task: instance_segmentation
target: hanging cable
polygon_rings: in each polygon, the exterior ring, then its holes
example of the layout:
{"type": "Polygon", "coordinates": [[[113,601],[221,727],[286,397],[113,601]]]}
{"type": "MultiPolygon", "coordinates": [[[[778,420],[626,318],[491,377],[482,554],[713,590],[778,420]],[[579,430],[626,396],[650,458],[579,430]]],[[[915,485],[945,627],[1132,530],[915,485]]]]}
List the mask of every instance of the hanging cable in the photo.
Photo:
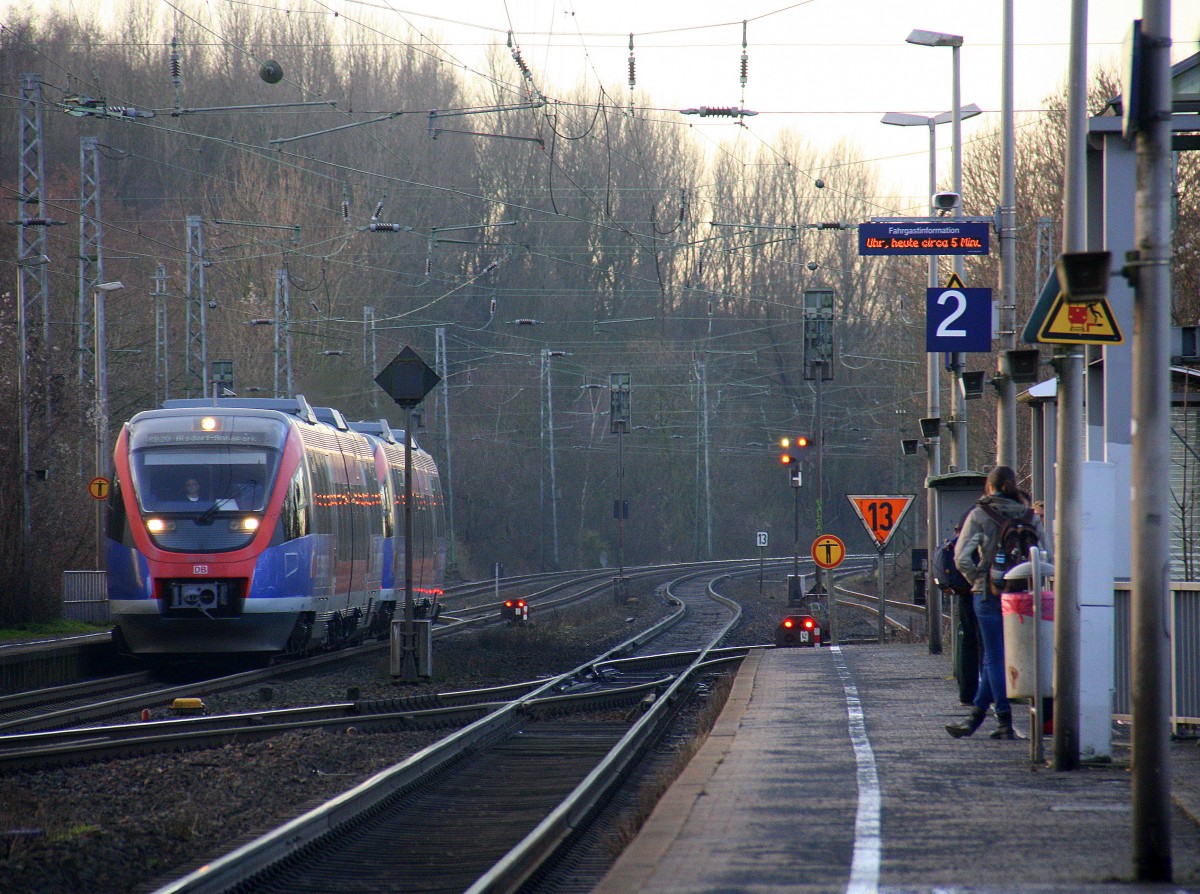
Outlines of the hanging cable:
{"type": "Polygon", "coordinates": [[[742,52],[740,62],[741,105],[745,107],[745,89],[748,78],[747,30],[747,21],[743,20],[742,52]]]}

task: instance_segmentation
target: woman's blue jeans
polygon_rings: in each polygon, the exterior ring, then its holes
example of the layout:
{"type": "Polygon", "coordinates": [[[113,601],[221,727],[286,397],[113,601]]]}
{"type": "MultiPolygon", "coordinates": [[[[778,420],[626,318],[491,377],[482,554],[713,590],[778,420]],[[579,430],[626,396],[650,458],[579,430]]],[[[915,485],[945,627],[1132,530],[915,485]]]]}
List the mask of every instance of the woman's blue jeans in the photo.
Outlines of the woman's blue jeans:
{"type": "Polygon", "coordinates": [[[974,606],[982,641],[983,655],[979,685],[973,704],[977,708],[985,712],[994,702],[996,714],[1012,712],[1007,695],[1001,602],[1000,597],[976,592],[973,596],[974,606]]]}

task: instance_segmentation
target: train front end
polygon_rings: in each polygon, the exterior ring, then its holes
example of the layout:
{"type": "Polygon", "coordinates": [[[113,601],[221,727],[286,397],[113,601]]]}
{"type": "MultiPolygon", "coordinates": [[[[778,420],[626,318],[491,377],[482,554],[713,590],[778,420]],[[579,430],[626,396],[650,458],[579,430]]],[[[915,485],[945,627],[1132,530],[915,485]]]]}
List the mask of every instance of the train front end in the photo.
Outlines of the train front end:
{"type": "Polygon", "coordinates": [[[123,644],[132,653],[146,656],[227,653],[270,653],[284,650],[294,634],[298,619],[310,607],[311,549],[304,537],[285,536],[287,486],[302,463],[302,449],[283,413],[221,410],[161,409],[139,414],[124,427],[115,451],[115,485],[110,497],[107,549],[109,606],[123,644]]]}

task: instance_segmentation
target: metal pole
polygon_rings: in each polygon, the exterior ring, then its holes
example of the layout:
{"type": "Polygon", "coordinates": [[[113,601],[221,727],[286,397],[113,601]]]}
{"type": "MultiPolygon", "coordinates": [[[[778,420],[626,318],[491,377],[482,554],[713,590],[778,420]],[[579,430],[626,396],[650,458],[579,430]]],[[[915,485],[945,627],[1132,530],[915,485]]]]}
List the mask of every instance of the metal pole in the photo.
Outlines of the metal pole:
{"type": "MultiPolygon", "coordinates": [[[[435,336],[438,352],[437,372],[441,376],[443,436],[445,459],[445,501],[447,525],[447,549],[448,571],[452,576],[457,574],[454,514],[454,494],[452,464],[452,445],[450,427],[450,412],[448,378],[448,363],[445,327],[436,327],[435,336]]],[[[372,369],[375,363],[375,344],[373,331],[371,348],[372,354],[372,369]]]]}
{"type": "MultiPolygon", "coordinates": [[[[815,439],[816,443],[815,480],[816,491],[815,516],[816,529],[814,533],[818,536],[824,533],[823,510],[823,462],[824,444],[823,421],[823,371],[824,361],[819,359],[814,362],[815,372],[815,396],[814,407],[816,419],[816,428],[815,439]]],[[[816,589],[818,593],[827,593],[824,569],[819,566],[815,566],[816,589]]]]}
{"type": "Polygon", "coordinates": [[[560,566],[557,506],[557,491],[554,434],[554,420],[552,396],[552,358],[555,352],[548,352],[546,367],[546,389],[547,401],[549,452],[551,520],[552,528],[552,549],[553,570],[558,571],[560,566]]]}
{"type": "Polygon", "coordinates": [[[18,269],[17,282],[18,374],[18,390],[20,406],[20,439],[22,484],[22,569],[21,573],[22,597],[27,599],[29,595],[31,540],[30,451],[29,389],[28,376],[25,280],[22,270],[18,269]]]}
{"type": "MultiPolygon", "coordinates": [[[[1077,346],[1067,346],[1056,355],[1058,374],[1056,485],[1055,562],[1056,618],[1055,635],[1053,767],[1060,772],[1079,768],[1080,687],[1079,682],[1080,634],[1079,602],[1082,513],[1082,466],[1085,435],[1083,427],[1083,351],[1077,346]]],[[[1067,144],[1064,171],[1064,251],[1082,251],[1086,246],[1085,188],[1087,0],[1072,0],[1070,53],[1067,107],[1067,144]]]]}
{"type": "Polygon", "coordinates": [[[707,361],[703,366],[702,392],[703,456],[704,486],[705,546],[704,559],[711,560],[713,555],[712,544],[712,516],[710,447],[709,410],[707,380],[707,361]]]}
{"type": "Polygon", "coordinates": [[[281,336],[282,320],[282,299],[283,281],[286,275],[284,270],[278,269],[276,275],[273,342],[274,373],[273,378],[273,397],[277,399],[280,397],[281,336]]]}
{"type": "MultiPolygon", "coordinates": [[[[792,486],[794,497],[794,534],[793,557],[793,581],[792,586],[799,597],[804,595],[802,590],[799,569],[800,535],[800,484],[794,477],[792,486]]],[[[790,604],[792,591],[789,587],[788,599],[790,604]]]]}
{"type": "MultiPolygon", "coordinates": [[[[962,119],[960,77],[960,61],[961,39],[952,46],[952,155],[953,191],[960,196],[960,201],[954,212],[956,218],[962,216],[962,190],[961,125],[962,119]]],[[[960,384],[966,354],[954,353],[953,361],[955,385],[951,396],[954,420],[951,463],[956,470],[962,471],[968,468],[966,401],[960,384]]],[[[953,261],[955,273],[962,279],[964,272],[964,260],[962,255],[955,255],[953,261]]]]}
{"type": "MultiPolygon", "coordinates": [[[[103,477],[107,471],[107,464],[104,460],[104,453],[107,448],[109,433],[104,290],[98,288],[93,291],[94,305],[95,404],[94,475],[103,477]]],[[[103,527],[102,500],[95,500],[95,565],[98,570],[104,570],[103,553],[103,527]]]]}
{"type": "MultiPolygon", "coordinates": [[[[1016,349],[1016,249],[1015,174],[1014,75],[1014,45],[1013,0],[1003,0],[1002,118],[1000,224],[1000,333],[1002,351],[1016,349]]],[[[996,462],[1017,469],[1016,388],[1002,352],[998,357],[998,374],[994,383],[997,390],[996,425],[996,462]]]]}
{"type": "Polygon", "coordinates": [[[878,605],[878,638],[881,645],[886,644],[886,610],[884,586],[884,564],[885,548],[881,548],[878,552],[877,559],[877,583],[878,605]]]}
{"type": "Polygon", "coordinates": [[[1131,689],[1133,866],[1137,881],[1168,881],[1172,880],[1169,722],[1170,714],[1170,642],[1167,618],[1171,596],[1169,576],[1170,448],[1170,395],[1171,253],[1172,159],[1171,155],[1170,0],[1143,0],[1143,83],[1144,116],[1137,139],[1137,181],[1135,243],[1137,247],[1133,337],[1132,540],[1132,685],[1131,689]]]}
{"type": "Polygon", "coordinates": [[[413,428],[415,421],[414,409],[409,406],[405,430],[404,513],[405,563],[405,582],[404,621],[402,635],[402,648],[401,677],[404,682],[415,682],[418,677],[417,670],[416,635],[414,621],[413,582],[412,452],[413,428]]]}
{"type": "Polygon", "coordinates": [[[618,546],[619,576],[623,582],[625,569],[624,560],[624,540],[625,518],[623,492],[623,431],[618,431],[617,435],[618,441],[618,502],[617,506],[618,524],[618,546]]]}
{"type": "Polygon", "coordinates": [[[546,349],[542,349],[540,357],[539,382],[539,534],[539,567],[541,571],[546,571],[545,554],[545,486],[546,456],[545,444],[546,438],[546,416],[545,407],[546,375],[548,360],[546,349]]]}
{"type": "MultiPolygon", "coordinates": [[[[941,473],[940,435],[926,440],[927,483],[926,488],[926,528],[927,554],[931,562],[939,540],[937,493],[927,482],[941,473]]],[[[941,654],[943,650],[941,590],[935,585],[933,573],[927,573],[927,621],[930,654],[941,654]]],[[[941,418],[939,354],[927,352],[926,375],[926,388],[927,392],[926,415],[930,418],[941,418]]],[[[937,139],[935,119],[929,120],[929,202],[937,189],[936,158],[937,139]]],[[[928,283],[930,288],[938,288],[938,256],[929,256],[928,283]]]]}

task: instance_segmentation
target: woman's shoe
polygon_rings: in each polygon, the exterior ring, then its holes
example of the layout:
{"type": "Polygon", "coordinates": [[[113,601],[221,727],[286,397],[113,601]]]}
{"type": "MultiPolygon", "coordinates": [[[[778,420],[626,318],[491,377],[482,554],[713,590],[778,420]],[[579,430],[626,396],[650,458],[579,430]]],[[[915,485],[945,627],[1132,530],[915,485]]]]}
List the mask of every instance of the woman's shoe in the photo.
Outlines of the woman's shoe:
{"type": "Polygon", "coordinates": [[[996,716],[998,724],[997,729],[990,733],[990,738],[997,739],[1012,739],[1016,738],[1016,734],[1012,724],[1012,716],[1011,711],[1007,712],[997,712],[996,716]]]}
{"type": "MultiPolygon", "coordinates": [[[[947,724],[945,729],[954,738],[970,737],[981,725],[986,715],[984,710],[974,707],[968,717],[959,723],[947,724]]],[[[1010,716],[1010,729],[1011,727],[1011,714],[1010,716]]]]}

